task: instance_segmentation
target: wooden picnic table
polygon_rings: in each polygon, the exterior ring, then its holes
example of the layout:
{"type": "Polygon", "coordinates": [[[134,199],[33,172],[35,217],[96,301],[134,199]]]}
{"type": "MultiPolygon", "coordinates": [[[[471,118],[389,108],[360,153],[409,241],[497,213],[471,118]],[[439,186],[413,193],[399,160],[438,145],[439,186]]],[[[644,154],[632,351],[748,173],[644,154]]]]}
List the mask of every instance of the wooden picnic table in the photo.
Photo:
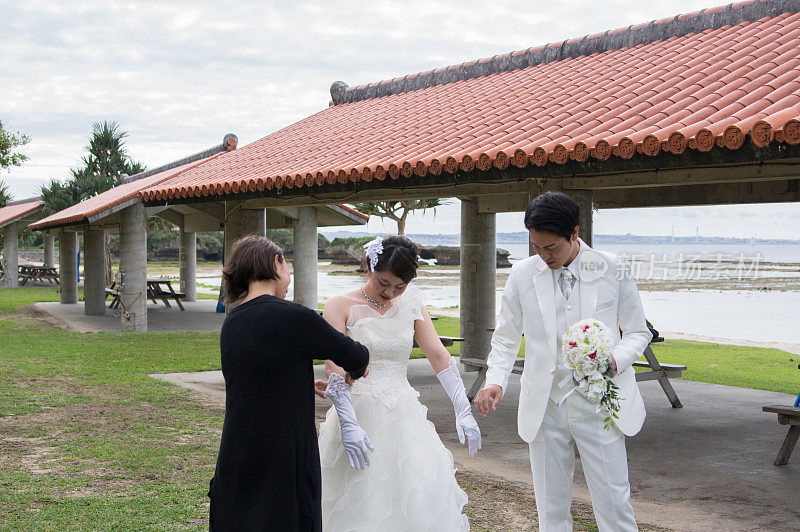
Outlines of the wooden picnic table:
{"type": "MultiPolygon", "coordinates": [[[[174,291],[170,279],[147,279],[147,299],[152,300],[156,304],[159,299],[166,305],[164,306],[171,308],[170,299],[177,304],[181,311],[186,311],[181,302],[181,299],[185,298],[185,293],[174,291]]],[[[109,308],[117,308],[121,305],[119,288],[115,280],[110,287],[105,289],[106,295],[112,296],[112,300],[109,305],[109,308]]]]}
{"type": "MultiPolygon", "coordinates": [[[[669,378],[680,378],[687,367],[683,365],[669,364],[663,364],[659,362],[648,344],[643,354],[646,360],[633,362],[633,366],[650,368],[650,371],[636,372],[636,381],[658,380],[673,408],[682,408],[682,404],[670,382],[669,378]]],[[[461,362],[466,365],[477,369],[478,373],[467,397],[472,401],[484,383],[488,367],[485,359],[465,357],[462,353],[461,362]]],[[[512,373],[521,374],[524,368],[524,358],[517,358],[512,373]]],[[[650,344],[664,341],[664,337],[654,337],[650,344]]],[[[494,328],[487,328],[489,332],[494,332],[494,328]]]]}
{"type": "Polygon", "coordinates": [[[60,284],[59,281],[59,275],[56,268],[52,267],[23,265],[19,265],[19,270],[20,286],[24,286],[29,280],[42,281],[46,280],[50,283],[60,284]]]}
{"type": "Polygon", "coordinates": [[[186,311],[180,300],[185,298],[185,293],[177,292],[173,289],[170,279],[148,279],[147,282],[148,296],[146,297],[156,303],[159,298],[168,308],[172,307],[168,301],[172,300],[177,304],[181,311],[186,311]]]}
{"type": "Polygon", "coordinates": [[[772,406],[764,406],[762,411],[778,414],[778,422],[782,425],[789,425],[789,429],[775,460],[774,465],[779,466],[787,464],[789,459],[800,436],[800,407],[796,406],[788,406],[774,405],[772,406]]]}

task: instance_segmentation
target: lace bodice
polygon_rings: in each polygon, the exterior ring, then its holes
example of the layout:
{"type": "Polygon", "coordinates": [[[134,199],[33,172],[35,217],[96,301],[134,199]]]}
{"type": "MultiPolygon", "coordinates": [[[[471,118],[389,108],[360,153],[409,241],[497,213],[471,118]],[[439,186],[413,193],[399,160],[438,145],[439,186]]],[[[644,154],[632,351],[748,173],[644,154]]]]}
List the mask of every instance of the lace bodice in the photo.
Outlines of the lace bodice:
{"type": "Polygon", "coordinates": [[[347,323],[347,335],[361,343],[368,348],[370,354],[369,375],[355,382],[350,393],[371,395],[381,400],[388,408],[393,408],[398,398],[405,394],[411,393],[419,395],[409,384],[407,378],[407,370],[409,358],[413,346],[414,326],[415,321],[423,319],[422,313],[423,299],[422,293],[414,285],[409,285],[404,292],[385,313],[381,314],[368,305],[353,305],[347,323]]]}

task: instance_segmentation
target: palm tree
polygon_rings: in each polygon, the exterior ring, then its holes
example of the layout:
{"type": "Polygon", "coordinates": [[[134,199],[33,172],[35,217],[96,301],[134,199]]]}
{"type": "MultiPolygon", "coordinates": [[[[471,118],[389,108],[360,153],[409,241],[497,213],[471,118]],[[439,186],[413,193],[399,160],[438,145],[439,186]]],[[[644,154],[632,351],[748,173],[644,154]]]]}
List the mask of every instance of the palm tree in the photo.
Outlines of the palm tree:
{"type": "Polygon", "coordinates": [[[64,183],[52,178],[49,183],[40,187],[40,195],[44,204],[45,211],[50,214],[56,213],[80,202],[83,198],[81,192],[71,180],[64,183]]]}
{"type": "Polygon", "coordinates": [[[9,200],[10,202],[12,198],[8,190],[7,184],[2,180],[0,180],[0,207],[4,207],[9,200]]]}
{"type": "Polygon", "coordinates": [[[405,235],[406,220],[409,213],[414,210],[422,210],[433,209],[435,214],[435,208],[449,203],[445,200],[439,199],[423,199],[421,200],[387,201],[376,202],[358,203],[354,205],[357,210],[368,215],[372,215],[393,220],[397,223],[398,235],[405,235]]]}
{"type": "Polygon", "coordinates": [[[145,166],[141,163],[132,160],[127,153],[124,140],[127,136],[127,132],[120,130],[117,122],[94,122],[90,141],[87,147],[88,155],[83,158],[83,168],[72,171],[73,179],[79,184],[85,197],[90,197],[121,184],[122,174],[133,175],[145,170],[145,166]]]}

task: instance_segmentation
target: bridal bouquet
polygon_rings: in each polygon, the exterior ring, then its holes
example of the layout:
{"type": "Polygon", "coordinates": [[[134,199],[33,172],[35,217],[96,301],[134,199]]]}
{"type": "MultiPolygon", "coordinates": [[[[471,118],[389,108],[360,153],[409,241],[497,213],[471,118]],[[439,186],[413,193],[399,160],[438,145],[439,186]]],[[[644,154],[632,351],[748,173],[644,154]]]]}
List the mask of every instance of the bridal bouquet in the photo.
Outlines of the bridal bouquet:
{"type": "Polygon", "coordinates": [[[573,324],[562,337],[562,352],[567,365],[570,369],[578,390],[591,402],[598,405],[598,412],[602,407],[608,415],[604,420],[606,430],[611,426],[618,417],[619,406],[618,387],[611,379],[613,373],[609,361],[613,354],[610,329],[601,322],[591,319],[586,319],[573,324]]]}

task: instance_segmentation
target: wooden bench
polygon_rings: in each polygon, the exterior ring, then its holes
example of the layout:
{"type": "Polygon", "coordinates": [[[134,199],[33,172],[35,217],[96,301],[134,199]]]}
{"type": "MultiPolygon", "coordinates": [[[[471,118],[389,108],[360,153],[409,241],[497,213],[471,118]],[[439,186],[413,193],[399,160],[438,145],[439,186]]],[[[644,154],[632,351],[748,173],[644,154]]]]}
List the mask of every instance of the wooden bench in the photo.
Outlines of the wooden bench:
{"type": "MultiPolygon", "coordinates": [[[[643,353],[646,361],[634,361],[634,367],[649,367],[651,371],[636,372],[636,382],[652,380],[658,380],[673,408],[682,408],[682,404],[670,382],[669,378],[680,378],[687,367],[682,365],[668,364],[662,364],[658,361],[649,344],[643,353]]],[[[478,374],[468,394],[470,401],[474,399],[480,389],[484,384],[488,367],[485,359],[472,358],[461,356],[461,362],[468,368],[477,370],[478,374]]],[[[524,367],[524,358],[516,358],[512,374],[522,374],[524,367]]],[[[654,339],[651,343],[664,342],[663,338],[659,337],[654,339]]]]}
{"type": "Polygon", "coordinates": [[[781,447],[774,462],[775,467],[787,464],[800,435],[800,407],[794,406],[784,406],[774,405],[772,406],[764,406],[762,411],[778,414],[778,422],[782,425],[789,425],[789,429],[781,447]]]}
{"type": "Polygon", "coordinates": [[[106,299],[110,295],[112,299],[109,305],[109,308],[114,309],[119,307],[120,303],[120,295],[119,291],[115,289],[115,284],[114,286],[113,282],[111,288],[105,288],[106,299]]]}

